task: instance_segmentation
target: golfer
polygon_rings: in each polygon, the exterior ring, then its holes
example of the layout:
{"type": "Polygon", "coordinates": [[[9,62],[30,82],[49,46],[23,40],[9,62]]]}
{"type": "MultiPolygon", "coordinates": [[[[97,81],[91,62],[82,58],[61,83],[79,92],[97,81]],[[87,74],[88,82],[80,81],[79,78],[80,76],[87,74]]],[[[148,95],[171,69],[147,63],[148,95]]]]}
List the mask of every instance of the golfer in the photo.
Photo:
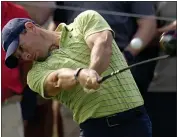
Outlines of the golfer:
{"type": "Polygon", "coordinates": [[[38,92],[42,97],[50,99],[56,99],[72,110],[74,119],[80,126],[81,131],[80,136],[85,137],[152,137],[152,129],[150,120],[143,106],[144,102],[135,82],[130,71],[126,71],[111,78],[101,84],[98,84],[97,80],[103,76],[112,72],[118,69],[125,68],[127,64],[114,39],[114,33],[108,24],[100,14],[92,10],[87,10],[78,15],[72,23],[68,25],[60,23],[55,32],[43,29],[30,19],[22,18],[17,18],[12,20],[7,23],[2,32],[3,49],[6,51],[6,64],[9,68],[13,68],[17,66],[19,60],[34,61],[33,67],[28,74],[27,81],[30,88],[34,91],[38,92]]]}

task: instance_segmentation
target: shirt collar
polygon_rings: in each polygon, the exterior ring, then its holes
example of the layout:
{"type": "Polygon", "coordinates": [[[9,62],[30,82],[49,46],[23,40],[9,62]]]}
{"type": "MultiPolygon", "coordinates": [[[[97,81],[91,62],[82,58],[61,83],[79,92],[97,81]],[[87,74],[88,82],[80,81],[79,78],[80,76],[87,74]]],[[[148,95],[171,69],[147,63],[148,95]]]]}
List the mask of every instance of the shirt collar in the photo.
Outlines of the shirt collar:
{"type": "Polygon", "coordinates": [[[61,32],[61,37],[59,43],[60,47],[64,41],[67,34],[67,32],[69,32],[73,30],[73,29],[74,28],[70,27],[64,23],[60,23],[56,29],[55,31],[60,32],[61,32]]]}
{"type": "Polygon", "coordinates": [[[60,23],[56,29],[55,31],[60,32],[61,32],[61,37],[59,43],[60,47],[61,46],[66,36],[66,24],[64,23],[60,23]]]}

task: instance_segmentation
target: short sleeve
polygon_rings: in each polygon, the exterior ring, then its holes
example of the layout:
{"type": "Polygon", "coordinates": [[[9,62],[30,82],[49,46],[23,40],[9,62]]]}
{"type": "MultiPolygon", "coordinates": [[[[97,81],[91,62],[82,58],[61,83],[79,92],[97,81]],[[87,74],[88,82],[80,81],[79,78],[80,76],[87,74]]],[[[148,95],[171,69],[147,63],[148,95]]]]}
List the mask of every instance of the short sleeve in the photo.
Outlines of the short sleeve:
{"type": "Polygon", "coordinates": [[[113,31],[109,25],[106,21],[98,12],[92,10],[88,10],[86,11],[85,11],[80,14],[75,18],[74,23],[76,23],[76,24],[81,32],[84,36],[84,39],[86,39],[89,35],[99,32],[106,30],[110,30],[113,34],[114,37],[115,35],[113,31]]]}
{"type": "Polygon", "coordinates": [[[48,98],[44,96],[44,82],[47,76],[55,70],[51,70],[45,69],[46,67],[40,64],[40,66],[38,63],[37,65],[33,65],[32,69],[28,72],[27,79],[27,83],[31,90],[35,91],[36,92],[42,96],[44,98],[48,98]]]}

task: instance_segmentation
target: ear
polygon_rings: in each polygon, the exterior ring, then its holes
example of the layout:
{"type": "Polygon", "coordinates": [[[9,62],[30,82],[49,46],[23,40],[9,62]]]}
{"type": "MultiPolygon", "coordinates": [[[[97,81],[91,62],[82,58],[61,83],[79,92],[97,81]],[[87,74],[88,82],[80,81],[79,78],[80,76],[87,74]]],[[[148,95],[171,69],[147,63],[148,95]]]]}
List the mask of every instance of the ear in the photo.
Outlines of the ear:
{"type": "Polygon", "coordinates": [[[26,30],[29,31],[35,31],[36,27],[32,22],[26,22],[25,25],[26,30]]]}

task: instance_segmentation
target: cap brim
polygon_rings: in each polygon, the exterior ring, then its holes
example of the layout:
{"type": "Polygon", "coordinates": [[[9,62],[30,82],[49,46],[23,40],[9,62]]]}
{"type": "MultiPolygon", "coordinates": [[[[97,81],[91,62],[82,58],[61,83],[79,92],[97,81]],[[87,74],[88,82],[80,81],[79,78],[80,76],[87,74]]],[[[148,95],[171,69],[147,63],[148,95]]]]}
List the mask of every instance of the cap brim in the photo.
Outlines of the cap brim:
{"type": "Polygon", "coordinates": [[[5,63],[8,68],[15,68],[18,64],[18,59],[14,56],[13,55],[18,47],[19,43],[19,39],[17,38],[15,39],[14,40],[11,44],[10,44],[8,49],[7,50],[5,59],[5,63]]]}

